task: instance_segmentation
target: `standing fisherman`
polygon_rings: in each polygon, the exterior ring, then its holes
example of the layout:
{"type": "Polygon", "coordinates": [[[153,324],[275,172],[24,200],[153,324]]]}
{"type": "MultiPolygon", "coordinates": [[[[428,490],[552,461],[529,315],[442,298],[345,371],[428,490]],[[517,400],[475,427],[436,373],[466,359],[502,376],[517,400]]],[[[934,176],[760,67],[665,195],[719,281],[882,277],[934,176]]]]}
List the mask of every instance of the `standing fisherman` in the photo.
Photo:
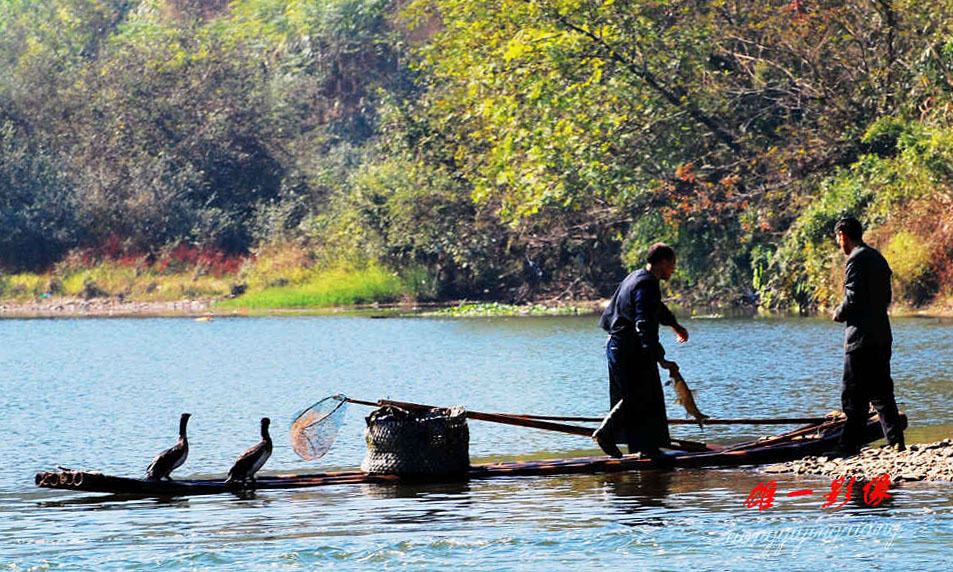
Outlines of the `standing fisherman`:
{"type": "Polygon", "coordinates": [[[662,454],[660,447],[669,446],[670,440],[666,410],[661,382],[656,364],[671,371],[678,371],[677,363],[664,359],[665,352],[659,341],[659,324],[671,326],[679,343],[687,341],[689,334],[661,300],[660,280],[668,280],[675,270],[676,258],[674,250],[664,243],[656,243],[648,249],[646,267],[630,273],[617,288],[601,318],[600,326],[609,333],[606,349],[608,364],[611,410],[593,436],[604,452],[615,457],[623,456],[616,445],[621,439],[627,443],[630,454],[637,451],[646,457],[660,458],[662,454]]]}
{"type": "Polygon", "coordinates": [[[845,336],[845,355],[842,394],[842,407],[847,419],[835,454],[842,456],[856,454],[862,442],[870,404],[877,410],[886,439],[890,445],[897,445],[899,450],[905,450],[903,429],[895,399],[893,381],[890,375],[892,336],[887,310],[892,298],[891,283],[891,269],[882,254],[862,241],[862,224],[854,217],[845,217],[835,224],[835,241],[847,256],[844,299],[834,312],[833,321],[846,323],[845,336]]]}

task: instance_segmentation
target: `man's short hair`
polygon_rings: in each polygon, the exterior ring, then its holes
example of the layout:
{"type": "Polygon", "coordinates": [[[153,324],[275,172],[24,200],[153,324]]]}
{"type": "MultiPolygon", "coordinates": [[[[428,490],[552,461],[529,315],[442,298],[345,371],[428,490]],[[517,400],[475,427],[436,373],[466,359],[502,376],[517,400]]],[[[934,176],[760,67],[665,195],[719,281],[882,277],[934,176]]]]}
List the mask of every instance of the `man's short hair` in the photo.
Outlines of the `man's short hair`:
{"type": "Polygon", "coordinates": [[[862,241],[863,228],[860,222],[855,217],[844,217],[837,221],[834,228],[834,232],[836,233],[840,232],[853,241],[862,241]]]}
{"type": "Polygon", "coordinates": [[[654,264],[668,260],[675,260],[676,257],[674,249],[665,243],[658,242],[649,247],[646,257],[647,262],[650,264],[654,264]]]}

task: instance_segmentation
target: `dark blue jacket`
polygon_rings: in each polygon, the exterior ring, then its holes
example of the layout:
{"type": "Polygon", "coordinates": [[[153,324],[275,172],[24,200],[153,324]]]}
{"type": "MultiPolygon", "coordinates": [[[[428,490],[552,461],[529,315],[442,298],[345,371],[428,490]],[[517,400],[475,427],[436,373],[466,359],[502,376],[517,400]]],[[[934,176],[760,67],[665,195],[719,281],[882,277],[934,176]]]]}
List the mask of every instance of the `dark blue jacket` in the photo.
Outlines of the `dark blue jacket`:
{"type": "Polygon", "coordinates": [[[862,243],[852,251],[847,259],[843,301],[835,311],[835,321],[846,323],[845,336],[845,351],[850,352],[863,347],[879,347],[890,348],[892,341],[892,335],[887,310],[892,298],[891,281],[892,272],[885,258],[875,249],[862,243]]]}
{"type": "Polygon", "coordinates": [[[662,301],[659,280],[645,269],[640,269],[629,274],[618,286],[600,320],[600,326],[611,335],[619,337],[627,341],[635,339],[644,356],[656,361],[664,356],[665,352],[659,341],[659,324],[673,326],[677,324],[676,318],[662,301]]]}

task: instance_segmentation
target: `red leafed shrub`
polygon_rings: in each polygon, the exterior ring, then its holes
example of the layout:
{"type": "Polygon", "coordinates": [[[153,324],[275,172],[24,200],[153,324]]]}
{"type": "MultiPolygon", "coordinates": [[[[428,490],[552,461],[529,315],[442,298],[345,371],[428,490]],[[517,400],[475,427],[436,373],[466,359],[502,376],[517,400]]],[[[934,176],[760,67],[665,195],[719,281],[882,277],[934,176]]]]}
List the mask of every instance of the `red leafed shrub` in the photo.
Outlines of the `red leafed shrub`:
{"type": "Polygon", "coordinates": [[[158,253],[144,253],[116,236],[112,236],[100,245],[73,251],[67,258],[66,266],[77,268],[91,268],[103,263],[109,263],[122,267],[147,269],[160,274],[172,274],[195,271],[202,274],[220,277],[224,275],[237,273],[245,261],[245,257],[228,253],[222,250],[183,243],[161,249],[158,253]]]}
{"type": "Polygon", "coordinates": [[[193,269],[199,269],[204,273],[218,277],[228,274],[237,273],[244,261],[243,257],[227,253],[221,250],[180,243],[171,248],[164,249],[162,253],[154,259],[151,266],[156,272],[165,273],[183,272],[193,269]]]}
{"type": "Polygon", "coordinates": [[[111,235],[103,243],[98,245],[74,250],[66,258],[66,266],[90,268],[104,262],[111,262],[123,266],[133,267],[141,264],[146,255],[128,242],[116,235],[111,235]]]}

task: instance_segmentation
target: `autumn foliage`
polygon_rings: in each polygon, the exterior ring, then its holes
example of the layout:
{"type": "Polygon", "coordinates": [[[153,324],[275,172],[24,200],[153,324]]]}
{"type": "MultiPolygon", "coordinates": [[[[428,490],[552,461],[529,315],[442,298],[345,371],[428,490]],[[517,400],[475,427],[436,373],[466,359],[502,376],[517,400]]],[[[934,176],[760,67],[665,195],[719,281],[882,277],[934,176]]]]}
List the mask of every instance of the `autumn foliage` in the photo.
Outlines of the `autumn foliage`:
{"type": "Polygon", "coordinates": [[[796,0],[622,0],[599,2],[573,0],[246,0],[206,2],[187,0],[11,0],[0,15],[0,265],[6,273],[101,263],[162,273],[184,269],[241,280],[243,263],[258,253],[297,252],[304,275],[316,268],[369,268],[390,289],[392,272],[415,285],[412,296],[441,299],[467,297],[510,301],[606,296],[626,271],[642,264],[645,247],[658,240],[671,242],[680,255],[670,294],[684,301],[813,311],[836,301],[843,261],[829,238],[834,221],[845,213],[860,217],[896,269],[898,301],[916,307],[953,296],[951,187],[953,178],[953,2],[796,0]]]}

